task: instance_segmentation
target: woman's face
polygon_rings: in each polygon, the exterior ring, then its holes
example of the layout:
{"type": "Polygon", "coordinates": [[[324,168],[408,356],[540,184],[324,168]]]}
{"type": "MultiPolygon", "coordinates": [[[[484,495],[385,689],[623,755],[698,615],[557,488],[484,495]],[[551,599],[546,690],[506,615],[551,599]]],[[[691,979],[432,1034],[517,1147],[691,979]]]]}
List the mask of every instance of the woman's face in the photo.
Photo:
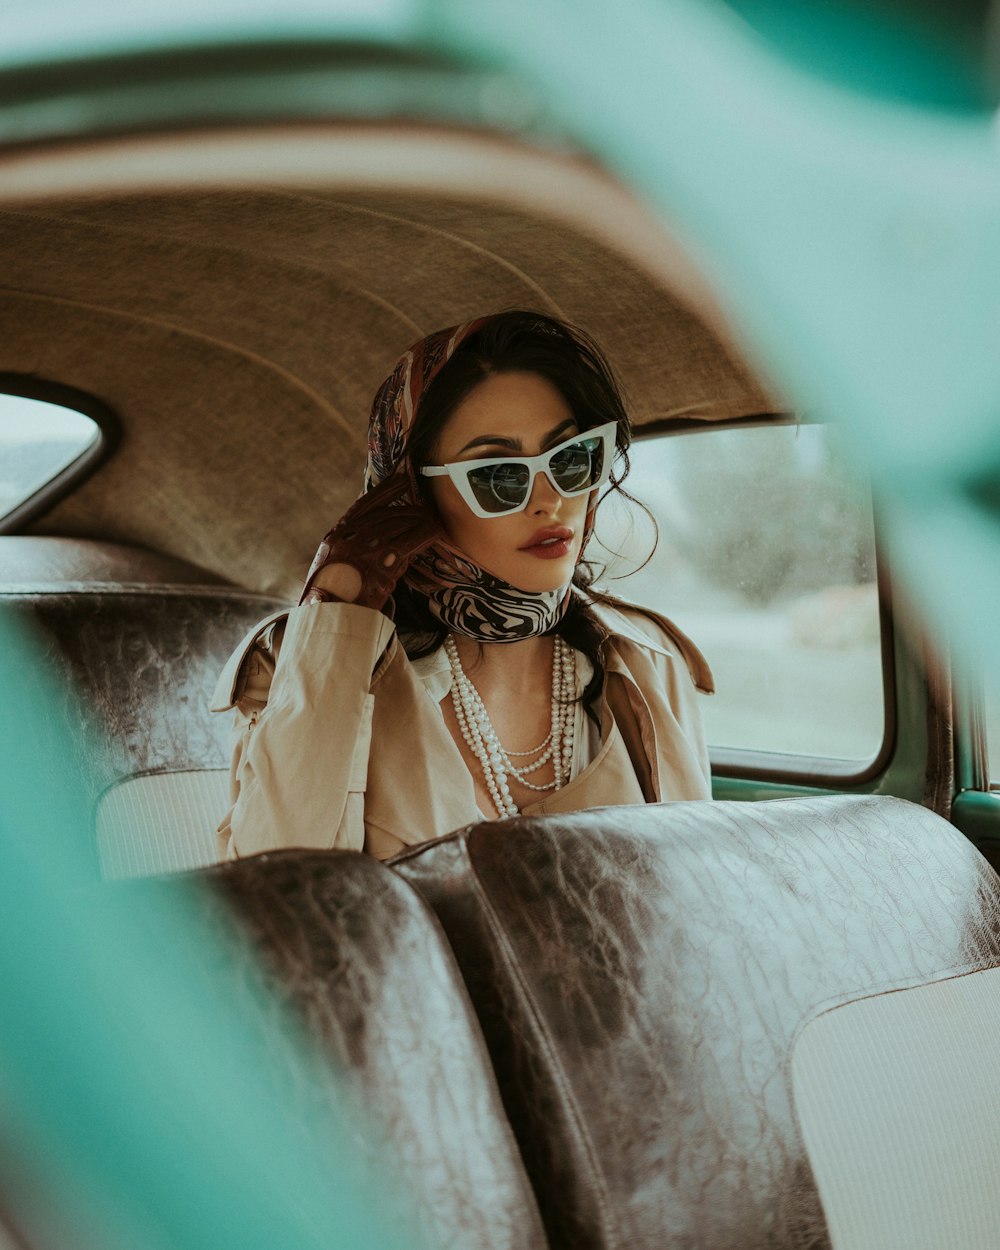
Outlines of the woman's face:
{"type": "MultiPolygon", "coordinates": [[[[545,473],[537,474],[525,510],[488,518],[476,517],[448,477],[430,478],[434,497],[448,536],[473,562],[512,585],[526,591],[545,591],[564,586],[571,580],[581,549],[590,493],[567,498],[558,493],[545,473]]],[[[574,416],[560,392],[547,380],[533,373],[502,373],[489,377],[474,388],[447,420],[434,450],[433,464],[445,464],[496,456],[536,455],[561,443],[579,430],[574,416]]]]}

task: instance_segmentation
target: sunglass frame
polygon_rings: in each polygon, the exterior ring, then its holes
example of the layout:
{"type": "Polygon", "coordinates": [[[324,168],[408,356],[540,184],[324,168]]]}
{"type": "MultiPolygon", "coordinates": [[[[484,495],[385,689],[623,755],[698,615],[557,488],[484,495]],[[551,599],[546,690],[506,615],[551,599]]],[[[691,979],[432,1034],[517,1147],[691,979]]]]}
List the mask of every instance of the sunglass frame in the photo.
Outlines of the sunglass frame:
{"type": "Polygon", "coordinates": [[[617,421],[612,421],[602,425],[581,431],[549,450],[532,457],[491,457],[455,462],[438,466],[424,466],[420,471],[421,475],[429,477],[449,477],[467,505],[476,516],[485,519],[492,519],[516,514],[527,509],[538,473],[545,473],[556,492],[567,499],[602,488],[608,482],[615,451],[617,421]],[[516,465],[527,466],[529,475],[523,503],[500,511],[487,511],[478,501],[468,475],[475,469],[500,465],[516,465]],[[597,437],[604,443],[602,470],[598,480],[577,490],[568,491],[561,488],[548,470],[552,457],[578,443],[597,437]]]}

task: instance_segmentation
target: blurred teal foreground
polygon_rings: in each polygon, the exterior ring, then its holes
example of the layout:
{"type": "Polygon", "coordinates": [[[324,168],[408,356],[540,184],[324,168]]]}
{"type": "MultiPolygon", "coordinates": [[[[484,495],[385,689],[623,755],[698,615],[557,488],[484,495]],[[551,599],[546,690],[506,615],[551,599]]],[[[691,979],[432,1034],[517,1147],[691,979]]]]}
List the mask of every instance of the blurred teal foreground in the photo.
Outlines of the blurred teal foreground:
{"type": "MultiPolygon", "coordinates": [[[[996,104],[1000,79],[1000,16],[995,0],[633,0],[290,0],[279,7],[266,0],[151,0],[118,9],[76,0],[6,6],[0,73],[104,58],[103,76],[113,83],[115,59],[146,52],[240,46],[372,47],[445,57],[460,68],[480,67],[520,90],[527,118],[502,117],[525,137],[562,135],[644,194],[700,264],[761,372],[796,409],[847,425],[873,472],[897,571],[936,627],[999,677],[992,624],[1000,609],[1000,581],[983,575],[995,565],[1000,531],[1000,350],[1000,169],[996,104]]],[[[352,101],[349,75],[332,94],[351,117],[383,109],[367,82],[352,101]]],[[[43,115],[86,129],[88,109],[63,97],[43,115]]],[[[326,84],[295,85],[294,106],[310,114],[310,100],[331,103],[326,84]]],[[[142,112],[142,89],[115,101],[115,125],[127,130],[129,108],[142,112]]],[[[431,85],[419,116],[457,120],[431,85]]],[[[21,119],[16,79],[0,107],[21,119]]],[[[275,76],[271,105],[292,88],[275,76]]],[[[205,109],[217,117],[218,97],[206,96],[205,109]]],[[[253,116],[267,103],[255,97],[253,116]]]]}
{"type": "MultiPolygon", "coordinates": [[[[263,3],[146,3],[120,9],[69,1],[5,7],[0,72],[82,57],[236,41],[353,40],[432,50],[516,75],[578,143],[647,198],[700,261],[757,364],[797,408],[846,425],[869,462],[896,564],[936,627],[957,640],[970,662],[1000,679],[1000,232],[1000,154],[994,100],[997,18],[991,5],[723,4],[717,0],[387,0],[376,3],[263,3]]],[[[40,693],[29,642],[5,629],[0,641],[0,688],[6,692],[0,743],[6,773],[0,813],[4,851],[0,890],[7,939],[0,949],[0,1045],[6,1157],[19,1165],[18,1198],[33,1219],[74,1247],[336,1248],[399,1244],[374,1224],[373,1202],[332,1162],[344,1148],[335,1124],[318,1123],[304,1136],[284,1123],[280,1107],[244,1093],[260,1074],[259,1056],[214,984],[189,955],[199,938],[164,913],[127,932],[87,907],[75,854],[85,837],[65,762],[81,745],[65,742],[40,751],[46,735],[31,728],[40,693]]]]}
{"type": "Polygon", "coordinates": [[[290,1026],[286,1043],[296,1067],[318,1092],[311,1124],[289,1116],[280,1101],[274,1063],[276,1038],[254,1035],[238,1012],[237,975],[225,976],[224,960],[198,958],[199,945],[219,942],[219,932],[200,932],[194,907],[176,915],[162,893],[132,894],[141,907],[107,907],[82,852],[92,841],[89,805],[74,789],[73,776],[85,762],[86,744],[72,740],[39,713],[62,704],[61,692],[47,688],[45,663],[8,617],[0,615],[0,688],[5,692],[0,737],[5,782],[0,801],[0,904],[4,933],[0,954],[0,1090],[3,1106],[0,1206],[35,1245],[97,1250],[351,1250],[416,1247],[385,1217],[385,1198],[369,1192],[351,1155],[349,1119],[330,1114],[330,1074],[303,1049],[290,1026]]]}
{"type": "MultiPolygon", "coordinates": [[[[992,624],[1000,610],[1000,581],[983,576],[997,559],[1000,528],[1000,350],[1000,168],[996,103],[1000,78],[1000,17],[994,0],[803,0],[795,6],[767,0],[525,0],[290,0],[278,9],[266,0],[221,0],[212,6],[152,0],[115,11],[93,3],[51,2],[8,8],[0,50],[0,73],[104,57],[103,74],[113,82],[115,58],[143,52],[238,46],[370,47],[443,56],[456,65],[494,71],[522,92],[529,116],[514,124],[524,136],[562,134],[637,189],[664,217],[704,270],[752,358],[794,408],[847,425],[873,472],[897,572],[937,627],[1000,678],[992,624]]],[[[366,83],[354,101],[336,97],[351,117],[382,109],[366,83]]],[[[63,98],[51,115],[85,129],[88,111],[63,98]]],[[[457,120],[431,85],[419,115],[457,120]]],[[[143,112],[141,89],[116,102],[115,125],[128,129],[127,108],[143,112]]],[[[13,79],[3,108],[17,115],[17,80],[13,79]]],[[[271,105],[279,112],[285,83],[275,77],[271,105]]],[[[293,103],[311,116],[309,87],[293,103]]],[[[314,81],[313,99],[331,99],[314,81]]]]}
{"type": "Polygon", "coordinates": [[[1000,609],[1000,337],[1000,131],[995,107],[1000,68],[1000,15],[990,3],[842,3],[814,0],[792,5],[750,0],[636,0],[621,6],[597,0],[512,0],[480,8],[444,0],[432,6],[450,45],[518,70],[599,159],[657,208],[709,278],[751,356],[794,409],[844,425],[868,462],[886,526],[894,568],[935,627],[1000,682],[996,624],[1000,609]]]}

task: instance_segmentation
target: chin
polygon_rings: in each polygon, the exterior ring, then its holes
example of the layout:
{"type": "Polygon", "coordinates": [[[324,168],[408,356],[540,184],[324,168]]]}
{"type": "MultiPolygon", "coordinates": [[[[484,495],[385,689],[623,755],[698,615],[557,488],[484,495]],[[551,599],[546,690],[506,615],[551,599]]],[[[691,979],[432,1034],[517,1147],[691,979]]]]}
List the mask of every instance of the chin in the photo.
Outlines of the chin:
{"type": "Polygon", "coordinates": [[[503,579],[523,591],[537,593],[557,590],[566,586],[572,579],[575,569],[575,563],[568,561],[559,563],[562,567],[523,571],[508,576],[503,579]]]}
{"type": "Polygon", "coordinates": [[[470,554],[469,558],[485,571],[524,592],[539,593],[556,590],[566,586],[572,579],[577,565],[579,552],[572,552],[557,561],[542,560],[532,557],[524,557],[518,560],[491,562],[477,554],[470,554]]]}

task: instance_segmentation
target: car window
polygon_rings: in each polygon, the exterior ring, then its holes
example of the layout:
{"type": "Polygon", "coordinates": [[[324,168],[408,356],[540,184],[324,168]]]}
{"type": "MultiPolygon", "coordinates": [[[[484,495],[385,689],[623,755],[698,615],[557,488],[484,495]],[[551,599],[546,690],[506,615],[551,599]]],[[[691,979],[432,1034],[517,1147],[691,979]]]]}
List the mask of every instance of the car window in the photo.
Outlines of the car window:
{"type": "Polygon", "coordinates": [[[11,394],[0,394],[0,523],[7,519],[98,444],[101,434],[98,424],[82,412],[53,403],[11,394]]]}
{"type": "Polygon", "coordinates": [[[655,513],[660,539],[646,566],[619,582],[610,578],[645,558],[652,545],[652,524],[616,499],[598,521],[597,533],[604,546],[622,553],[610,561],[607,588],[665,613],[696,641],[713,667],[718,694],[703,702],[706,728],[711,746],[844,761],[844,773],[856,773],[879,754],[885,731],[882,650],[870,489],[851,464],[836,431],[821,425],[721,428],[644,439],[634,444],[628,489],[655,513]]]}

